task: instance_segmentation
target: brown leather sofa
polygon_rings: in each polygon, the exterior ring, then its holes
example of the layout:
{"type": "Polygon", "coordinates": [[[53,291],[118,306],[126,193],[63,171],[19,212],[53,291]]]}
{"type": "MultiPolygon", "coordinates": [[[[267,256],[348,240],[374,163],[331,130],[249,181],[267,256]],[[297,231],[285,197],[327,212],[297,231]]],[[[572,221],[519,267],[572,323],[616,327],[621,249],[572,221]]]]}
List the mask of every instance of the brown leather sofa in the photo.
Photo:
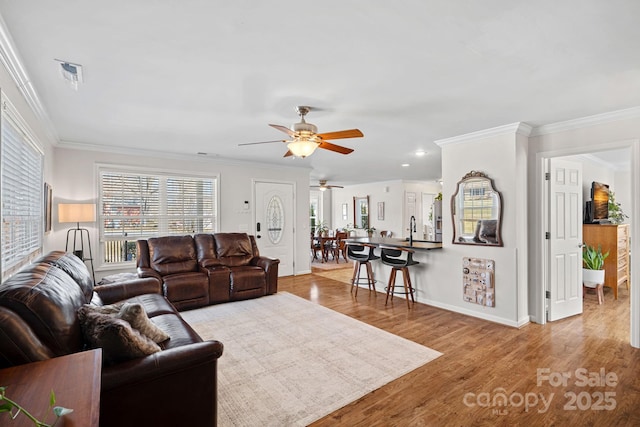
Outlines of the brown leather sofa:
{"type": "Polygon", "coordinates": [[[61,252],[53,252],[40,258],[0,285],[0,368],[30,363],[81,351],[86,348],[77,311],[84,304],[102,305],[125,301],[141,303],[150,319],[171,337],[161,344],[162,351],[149,355],[102,367],[100,413],[100,427],[115,427],[149,425],[158,426],[216,426],[216,405],[217,361],[223,351],[223,345],[217,341],[203,341],[163,296],[156,279],[140,279],[94,287],[91,276],[84,263],[74,255],[61,252]]]}
{"type": "Polygon", "coordinates": [[[154,278],[161,287],[166,298],[179,310],[190,309],[213,304],[259,297],[277,292],[277,285],[279,260],[260,256],[254,236],[243,233],[218,233],[214,234],[197,234],[193,236],[169,236],[137,241],[137,269],[139,278],[154,278]]]}

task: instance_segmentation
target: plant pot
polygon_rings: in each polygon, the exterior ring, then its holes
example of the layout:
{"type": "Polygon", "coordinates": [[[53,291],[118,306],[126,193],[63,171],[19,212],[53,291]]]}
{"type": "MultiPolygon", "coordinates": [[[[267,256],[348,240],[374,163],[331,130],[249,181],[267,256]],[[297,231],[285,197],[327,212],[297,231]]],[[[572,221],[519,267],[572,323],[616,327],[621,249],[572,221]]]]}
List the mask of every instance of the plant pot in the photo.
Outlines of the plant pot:
{"type": "Polygon", "coordinates": [[[605,276],[605,270],[592,270],[583,268],[583,282],[584,286],[591,288],[595,288],[599,285],[604,284],[605,276]]]}

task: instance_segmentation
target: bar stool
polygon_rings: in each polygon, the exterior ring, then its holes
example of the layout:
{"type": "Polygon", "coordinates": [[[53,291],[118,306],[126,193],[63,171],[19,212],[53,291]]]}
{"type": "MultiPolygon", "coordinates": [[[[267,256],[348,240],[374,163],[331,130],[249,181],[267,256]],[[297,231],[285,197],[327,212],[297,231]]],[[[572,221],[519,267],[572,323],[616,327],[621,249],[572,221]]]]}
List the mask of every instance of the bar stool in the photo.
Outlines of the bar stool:
{"type": "Polygon", "coordinates": [[[381,258],[374,254],[374,248],[377,246],[366,243],[347,243],[347,256],[349,259],[354,261],[354,267],[351,285],[351,292],[353,292],[353,288],[355,285],[355,295],[357,298],[358,287],[360,279],[360,270],[363,264],[365,264],[367,276],[367,283],[370,291],[375,289],[375,280],[371,266],[371,261],[376,260],[381,258]]]}
{"type": "Polygon", "coordinates": [[[383,264],[392,267],[386,292],[385,306],[387,303],[391,294],[392,301],[394,293],[405,294],[408,308],[410,308],[409,297],[414,304],[414,291],[409,274],[408,267],[414,265],[419,264],[419,262],[413,260],[414,250],[402,247],[398,247],[380,246],[381,252],[381,260],[383,264]],[[395,284],[396,274],[399,269],[403,274],[403,279],[404,291],[395,291],[395,284]],[[402,258],[403,251],[407,253],[405,258],[402,258]]]}

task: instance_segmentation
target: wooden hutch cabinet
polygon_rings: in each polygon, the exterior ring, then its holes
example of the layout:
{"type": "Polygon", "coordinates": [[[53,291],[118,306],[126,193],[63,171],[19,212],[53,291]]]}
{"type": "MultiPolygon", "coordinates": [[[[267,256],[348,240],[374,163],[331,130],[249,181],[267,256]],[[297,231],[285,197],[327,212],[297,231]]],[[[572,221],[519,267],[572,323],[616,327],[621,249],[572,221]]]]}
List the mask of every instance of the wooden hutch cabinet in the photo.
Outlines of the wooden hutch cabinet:
{"type": "Polygon", "coordinates": [[[628,290],[630,281],[629,272],[629,224],[623,224],[617,225],[613,224],[583,224],[583,242],[596,248],[600,244],[604,253],[609,251],[609,255],[605,260],[605,281],[604,285],[613,289],[614,298],[618,299],[618,286],[625,282],[628,290]]]}

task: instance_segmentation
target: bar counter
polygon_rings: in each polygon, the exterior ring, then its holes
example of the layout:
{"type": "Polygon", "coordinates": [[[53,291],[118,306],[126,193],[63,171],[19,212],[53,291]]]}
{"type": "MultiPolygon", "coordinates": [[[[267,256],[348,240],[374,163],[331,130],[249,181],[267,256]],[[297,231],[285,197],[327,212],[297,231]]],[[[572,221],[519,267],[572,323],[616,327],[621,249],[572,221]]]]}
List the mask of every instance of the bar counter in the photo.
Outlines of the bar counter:
{"type": "Polygon", "coordinates": [[[407,239],[388,237],[351,237],[345,240],[346,244],[353,243],[367,243],[378,246],[387,246],[408,248],[416,250],[423,250],[442,249],[442,242],[438,242],[421,240],[414,240],[412,246],[407,239]]]}

